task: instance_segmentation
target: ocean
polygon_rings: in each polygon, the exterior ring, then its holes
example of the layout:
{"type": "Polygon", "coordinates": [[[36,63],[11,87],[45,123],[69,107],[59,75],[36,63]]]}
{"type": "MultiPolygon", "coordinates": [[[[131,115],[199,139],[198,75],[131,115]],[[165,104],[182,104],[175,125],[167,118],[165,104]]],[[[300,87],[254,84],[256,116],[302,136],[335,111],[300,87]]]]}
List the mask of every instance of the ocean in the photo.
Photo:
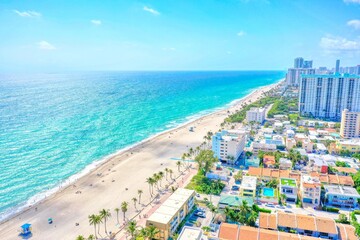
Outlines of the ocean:
{"type": "Polygon", "coordinates": [[[0,74],[0,222],[10,214],[32,204],[55,191],[56,187],[90,170],[95,163],[116,152],[139,142],[154,135],[221,108],[225,107],[235,100],[243,97],[259,87],[275,83],[284,77],[285,73],[281,71],[201,71],[197,72],[99,72],[28,74],[0,74]]]}

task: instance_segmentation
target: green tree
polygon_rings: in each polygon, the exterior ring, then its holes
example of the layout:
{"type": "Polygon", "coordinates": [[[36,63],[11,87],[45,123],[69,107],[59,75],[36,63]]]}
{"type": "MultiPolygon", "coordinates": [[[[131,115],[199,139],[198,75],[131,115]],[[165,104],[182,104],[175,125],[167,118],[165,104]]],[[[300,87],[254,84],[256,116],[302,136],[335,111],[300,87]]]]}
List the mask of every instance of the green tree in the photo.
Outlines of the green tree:
{"type": "Polygon", "coordinates": [[[211,168],[212,168],[213,164],[217,162],[219,160],[214,156],[214,152],[210,150],[202,150],[195,158],[195,162],[197,163],[199,167],[199,171],[203,171],[204,176],[211,168]]]}
{"type": "Polygon", "coordinates": [[[152,198],[153,192],[153,186],[154,182],[153,178],[149,177],[146,179],[147,184],[148,182],[150,195],[152,198]]]}
{"type": "Polygon", "coordinates": [[[98,220],[97,215],[93,214],[89,216],[88,215],[89,223],[89,224],[94,226],[95,238],[97,238],[96,229],[96,225],[98,224],[98,220]]]}
{"type": "Polygon", "coordinates": [[[121,209],[123,213],[123,219],[125,222],[126,217],[125,219],[126,216],[126,213],[128,209],[128,202],[124,201],[121,203],[121,209]]]}
{"type": "Polygon", "coordinates": [[[87,239],[88,240],[95,240],[95,239],[94,235],[90,234],[87,239]]]}
{"type": "Polygon", "coordinates": [[[155,228],[157,227],[152,226],[148,226],[147,229],[147,236],[149,240],[154,240],[159,233],[160,232],[159,229],[155,228]]]}
{"type": "Polygon", "coordinates": [[[107,232],[106,223],[107,219],[111,216],[110,210],[103,209],[99,212],[99,216],[102,217],[100,218],[104,220],[105,232],[106,234],[107,232]]]}
{"type": "Polygon", "coordinates": [[[137,224],[135,220],[131,220],[127,225],[126,230],[126,232],[130,235],[132,240],[136,239],[137,231],[137,224]]]}
{"type": "Polygon", "coordinates": [[[177,161],[176,164],[178,168],[178,171],[180,174],[181,170],[181,165],[182,165],[180,161],[177,161]]]}
{"type": "Polygon", "coordinates": [[[136,197],[133,197],[132,200],[133,201],[135,210],[137,210],[137,205],[136,207],[137,199],[136,197]]]}
{"type": "Polygon", "coordinates": [[[117,222],[119,225],[119,216],[118,218],[120,209],[119,208],[115,208],[114,211],[116,212],[117,222]]]}
{"type": "Polygon", "coordinates": [[[80,236],[77,236],[76,240],[86,240],[82,235],[78,235],[80,236]]]}

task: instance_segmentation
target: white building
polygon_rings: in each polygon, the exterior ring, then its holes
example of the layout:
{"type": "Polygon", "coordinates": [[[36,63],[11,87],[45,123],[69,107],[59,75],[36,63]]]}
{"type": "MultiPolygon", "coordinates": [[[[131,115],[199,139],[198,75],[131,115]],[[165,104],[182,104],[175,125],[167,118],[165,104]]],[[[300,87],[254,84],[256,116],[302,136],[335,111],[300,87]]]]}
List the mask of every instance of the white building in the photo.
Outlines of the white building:
{"type": "Polygon", "coordinates": [[[220,132],[217,132],[212,138],[212,149],[214,152],[216,157],[221,161],[225,162],[232,163],[237,160],[242,153],[244,149],[246,140],[246,133],[242,131],[236,130],[224,130],[220,132]]]}
{"type": "Polygon", "coordinates": [[[348,109],[344,109],[342,112],[341,123],[340,133],[341,137],[346,138],[356,138],[360,137],[360,112],[350,112],[348,109]]]}
{"type": "Polygon", "coordinates": [[[312,177],[308,175],[302,175],[301,180],[300,191],[300,195],[302,203],[310,205],[317,206],[320,204],[321,188],[321,184],[319,178],[315,177],[312,177]]]}
{"type": "Polygon", "coordinates": [[[305,116],[309,116],[317,118],[322,118],[339,120],[341,116],[341,112],[345,109],[352,111],[360,111],[360,76],[346,74],[342,75],[336,74],[338,75],[302,75],[299,94],[299,105],[300,115],[305,116]]]}
{"type": "Polygon", "coordinates": [[[311,68],[289,68],[286,76],[286,80],[287,86],[299,86],[299,84],[301,77],[302,74],[315,74],[315,69],[311,68]]]}
{"type": "Polygon", "coordinates": [[[253,122],[263,123],[265,119],[265,109],[263,108],[252,108],[246,112],[246,119],[248,123],[253,122]]]}
{"type": "Polygon", "coordinates": [[[178,237],[178,240],[201,240],[202,238],[202,230],[199,228],[194,227],[184,226],[181,232],[178,237]]]}
{"type": "Polygon", "coordinates": [[[244,176],[241,183],[240,190],[240,192],[239,190],[241,196],[255,197],[256,195],[256,191],[257,177],[248,176],[244,176]]]}
{"type": "Polygon", "coordinates": [[[286,201],[292,202],[296,202],[297,200],[298,190],[297,183],[295,179],[285,178],[280,178],[280,182],[279,180],[280,186],[280,194],[285,194],[286,196],[286,201]]]}

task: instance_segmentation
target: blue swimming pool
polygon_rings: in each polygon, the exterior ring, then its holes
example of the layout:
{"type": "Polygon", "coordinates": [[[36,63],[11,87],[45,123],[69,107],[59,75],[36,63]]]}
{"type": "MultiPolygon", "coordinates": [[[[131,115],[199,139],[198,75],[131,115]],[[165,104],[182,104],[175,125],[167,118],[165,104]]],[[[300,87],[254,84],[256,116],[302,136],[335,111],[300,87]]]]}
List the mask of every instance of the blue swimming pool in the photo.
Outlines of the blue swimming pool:
{"type": "Polygon", "coordinates": [[[263,188],[263,195],[267,197],[274,197],[274,189],[270,188],[263,188]]]}

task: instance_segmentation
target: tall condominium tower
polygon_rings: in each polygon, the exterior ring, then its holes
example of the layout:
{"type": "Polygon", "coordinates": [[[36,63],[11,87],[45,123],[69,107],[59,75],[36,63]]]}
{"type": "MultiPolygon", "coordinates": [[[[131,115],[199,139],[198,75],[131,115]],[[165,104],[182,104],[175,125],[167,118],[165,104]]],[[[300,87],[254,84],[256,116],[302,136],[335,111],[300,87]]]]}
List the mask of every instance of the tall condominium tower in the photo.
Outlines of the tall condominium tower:
{"type": "Polygon", "coordinates": [[[339,73],[340,71],[340,60],[336,60],[335,73],[339,73]]]}
{"type": "Polygon", "coordinates": [[[313,62],[312,60],[304,60],[303,64],[303,68],[307,68],[305,69],[309,68],[312,68],[313,62]]]}
{"type": "Polygon", "coordinates": [[[299,58],[295,58],[294,63],[294,68],[303,68],[304,59],[301,57],[297,57],[299,58]]]}
{"type": "Polygon", "coordinates": [[[300,83],[299,102],[299,108],[301,116],[310,116],[318,118],[323,118],[335,120],[340,120],[342,111],[345,109],[356,112],[360,112],[360,76],[345,74],[344,75],[337,74],[333,75],[302,75],[300,83]]]}

